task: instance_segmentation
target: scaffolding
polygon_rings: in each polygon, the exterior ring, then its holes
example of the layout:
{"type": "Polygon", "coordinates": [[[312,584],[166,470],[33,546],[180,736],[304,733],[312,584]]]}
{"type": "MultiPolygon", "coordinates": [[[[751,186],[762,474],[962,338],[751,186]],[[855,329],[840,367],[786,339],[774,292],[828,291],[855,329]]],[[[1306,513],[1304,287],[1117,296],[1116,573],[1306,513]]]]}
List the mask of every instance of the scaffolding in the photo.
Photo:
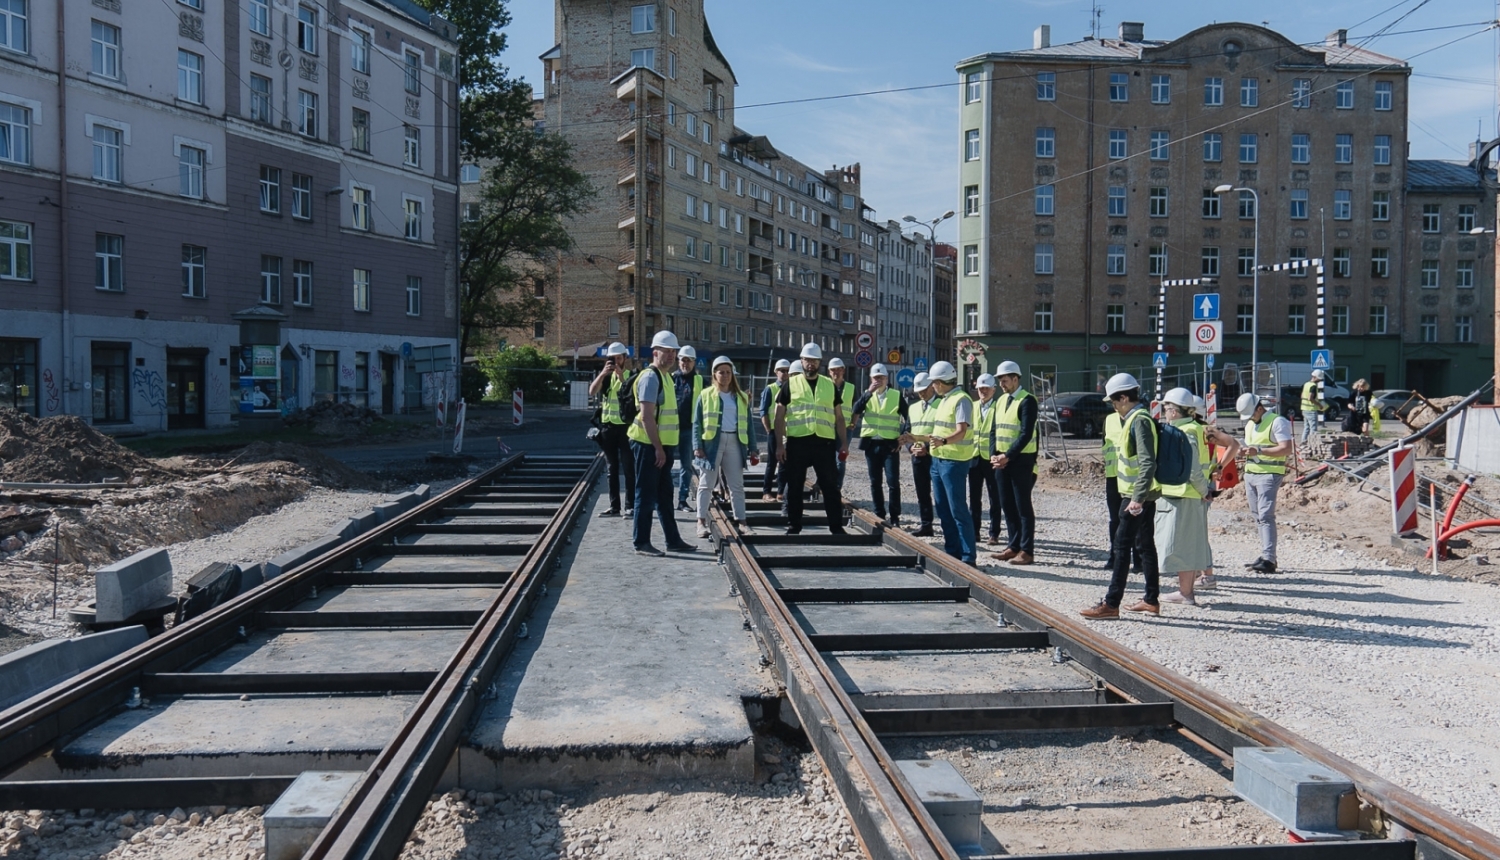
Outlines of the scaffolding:
{"type": "Polygon", "coordinates": [[[1032,374],[1031,379],[1031,390],[1038,402],[1038,413],[1036,430],[1039,456],[1048,459],[1068,461],[1068,453],[1054,396],[1056,393],[1054,384],[1049,376],[1032,374]]]}

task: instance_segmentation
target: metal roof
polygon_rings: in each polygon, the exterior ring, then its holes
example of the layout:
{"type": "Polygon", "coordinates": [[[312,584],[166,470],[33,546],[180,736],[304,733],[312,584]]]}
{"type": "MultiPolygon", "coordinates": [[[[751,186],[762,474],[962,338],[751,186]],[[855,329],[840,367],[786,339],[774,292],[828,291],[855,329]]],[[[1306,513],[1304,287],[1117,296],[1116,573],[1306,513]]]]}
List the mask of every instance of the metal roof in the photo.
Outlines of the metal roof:
{"type": "Polygon", "coordinates": [[[1406,183],[1408,191],[1421,192],[1460,192],[1479,193],[1483,187],[1472,162],[1412,159],[1407,161],[1406,183]]]}
{"type": "MultiPolygon", "coordinates": [[[[989,53],[969,58],[958,63],[958,68],[992,60],[1107,60],[1118,61],[1141,60],[1144,50],[1168,47],[1178,40],[1155,40],[1127,41],[1111,38],[1098,39],[1087,37],[1078,41],[1052,45],[1048,47],[989,53]]],[[[1217,27],[1247,27],[1272,33],[1289,47],[1294,47],[1322,56],[1328,66],[1392,66],[1398,68],[1407,68],[1405,60],[1377,53],[1352,44],[1330,45],[1323,42],[1296,46],[1280,34],[1255,25],[1229,22],[1223,22],[1194,30],[1183,38],[1217,27]]]]}

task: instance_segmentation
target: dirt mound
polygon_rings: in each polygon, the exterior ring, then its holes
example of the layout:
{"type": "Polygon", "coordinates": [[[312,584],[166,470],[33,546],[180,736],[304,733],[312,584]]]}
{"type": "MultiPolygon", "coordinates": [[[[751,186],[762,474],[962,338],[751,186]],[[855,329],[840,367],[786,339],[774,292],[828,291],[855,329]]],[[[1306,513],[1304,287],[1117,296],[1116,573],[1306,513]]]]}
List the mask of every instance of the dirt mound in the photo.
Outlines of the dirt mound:
{"type": "Polygon", "coordinates": [[[284,421],[287,426],[306,426],[319,435],[335,437],[360,435],[374,424],[384,420],[379,413],[367,408],[344,402],[321,401],[308,408],[288,416],[284,421]]]}
{"type": "Polygon", "coordinates": [[[174,473],[122,446],[113,439],[92,427],[80,417],[68,415],[37,419],[14,410],[0,409],[0,480],[23,482],[94,483],[109,480],[131,480],[137,485],[155,483],[175,477],[174,473]]]}
{"type": "Polygon", "coordinates": [[[378,482],[368,476],[317,450],[302,445],[279,442],[255,442],[245,448],[227,464],[241,467],[263,464],[275,468],[277,464],[295,464],[296,469],[285,471],[303,478],[313,484],[336,489],[378,489],[378,482]]]}
{"type": "MultiPolygon", "coordinates": [[[[1412,410],[1405,418],[1405,423],[1415,430],[1420,430],[1433,422],[1444,412],[1462,400],[1462,395],[1432,399],[1412,410]]],[[[1435,443],[1445,441],[1446,426],[1435,430],[1426,438],[1435,443]]]]}

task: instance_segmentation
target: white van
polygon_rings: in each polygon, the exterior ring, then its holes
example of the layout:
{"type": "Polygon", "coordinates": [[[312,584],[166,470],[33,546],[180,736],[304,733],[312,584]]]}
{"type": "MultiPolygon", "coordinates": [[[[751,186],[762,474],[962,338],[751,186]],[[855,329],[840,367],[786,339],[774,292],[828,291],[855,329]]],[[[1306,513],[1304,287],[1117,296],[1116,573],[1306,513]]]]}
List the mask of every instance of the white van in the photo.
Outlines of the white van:
{"type": "MultiPolygon", "coordinates": [[[[1267,389],[1278,388],[1279,413],[1288,418],[1301,418],[1301,393],[1303,385],[1312,379],[1313,366],[1309,363],[1276,362],[1260,364],[1259,385],[1263,392],[1267,389]]],[[[1340,417],[1352,397],[1350,389],[1332,380],[1332,373],[1324,381],[1324,399],[1331,407],[1325,414],[1325,421],[1332,422],[1340,417]]],[[[1247,381],[1250,371],[1249,365],[1227,365],[1224,371],[1225,378],[1237,378],[1247,381]]],[[[1247,385],[1239,390],[1249,390],[1247,385]]]]}

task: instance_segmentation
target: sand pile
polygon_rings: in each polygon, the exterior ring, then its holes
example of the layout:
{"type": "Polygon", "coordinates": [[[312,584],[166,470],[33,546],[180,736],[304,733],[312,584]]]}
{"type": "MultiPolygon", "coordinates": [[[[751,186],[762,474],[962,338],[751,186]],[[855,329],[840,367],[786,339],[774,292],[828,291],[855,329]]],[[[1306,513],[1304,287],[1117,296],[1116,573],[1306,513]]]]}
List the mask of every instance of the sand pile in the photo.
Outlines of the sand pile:
{"type": "Polygon", "coordinates": [[[132,481],[137,485],[156,483],[176,477],[174,473],[124,447],[77,416],[57,416],[39,420],[14,410],[0,409],[0,480],[22,482],[95,483],[109,480],[132,481]]]}

